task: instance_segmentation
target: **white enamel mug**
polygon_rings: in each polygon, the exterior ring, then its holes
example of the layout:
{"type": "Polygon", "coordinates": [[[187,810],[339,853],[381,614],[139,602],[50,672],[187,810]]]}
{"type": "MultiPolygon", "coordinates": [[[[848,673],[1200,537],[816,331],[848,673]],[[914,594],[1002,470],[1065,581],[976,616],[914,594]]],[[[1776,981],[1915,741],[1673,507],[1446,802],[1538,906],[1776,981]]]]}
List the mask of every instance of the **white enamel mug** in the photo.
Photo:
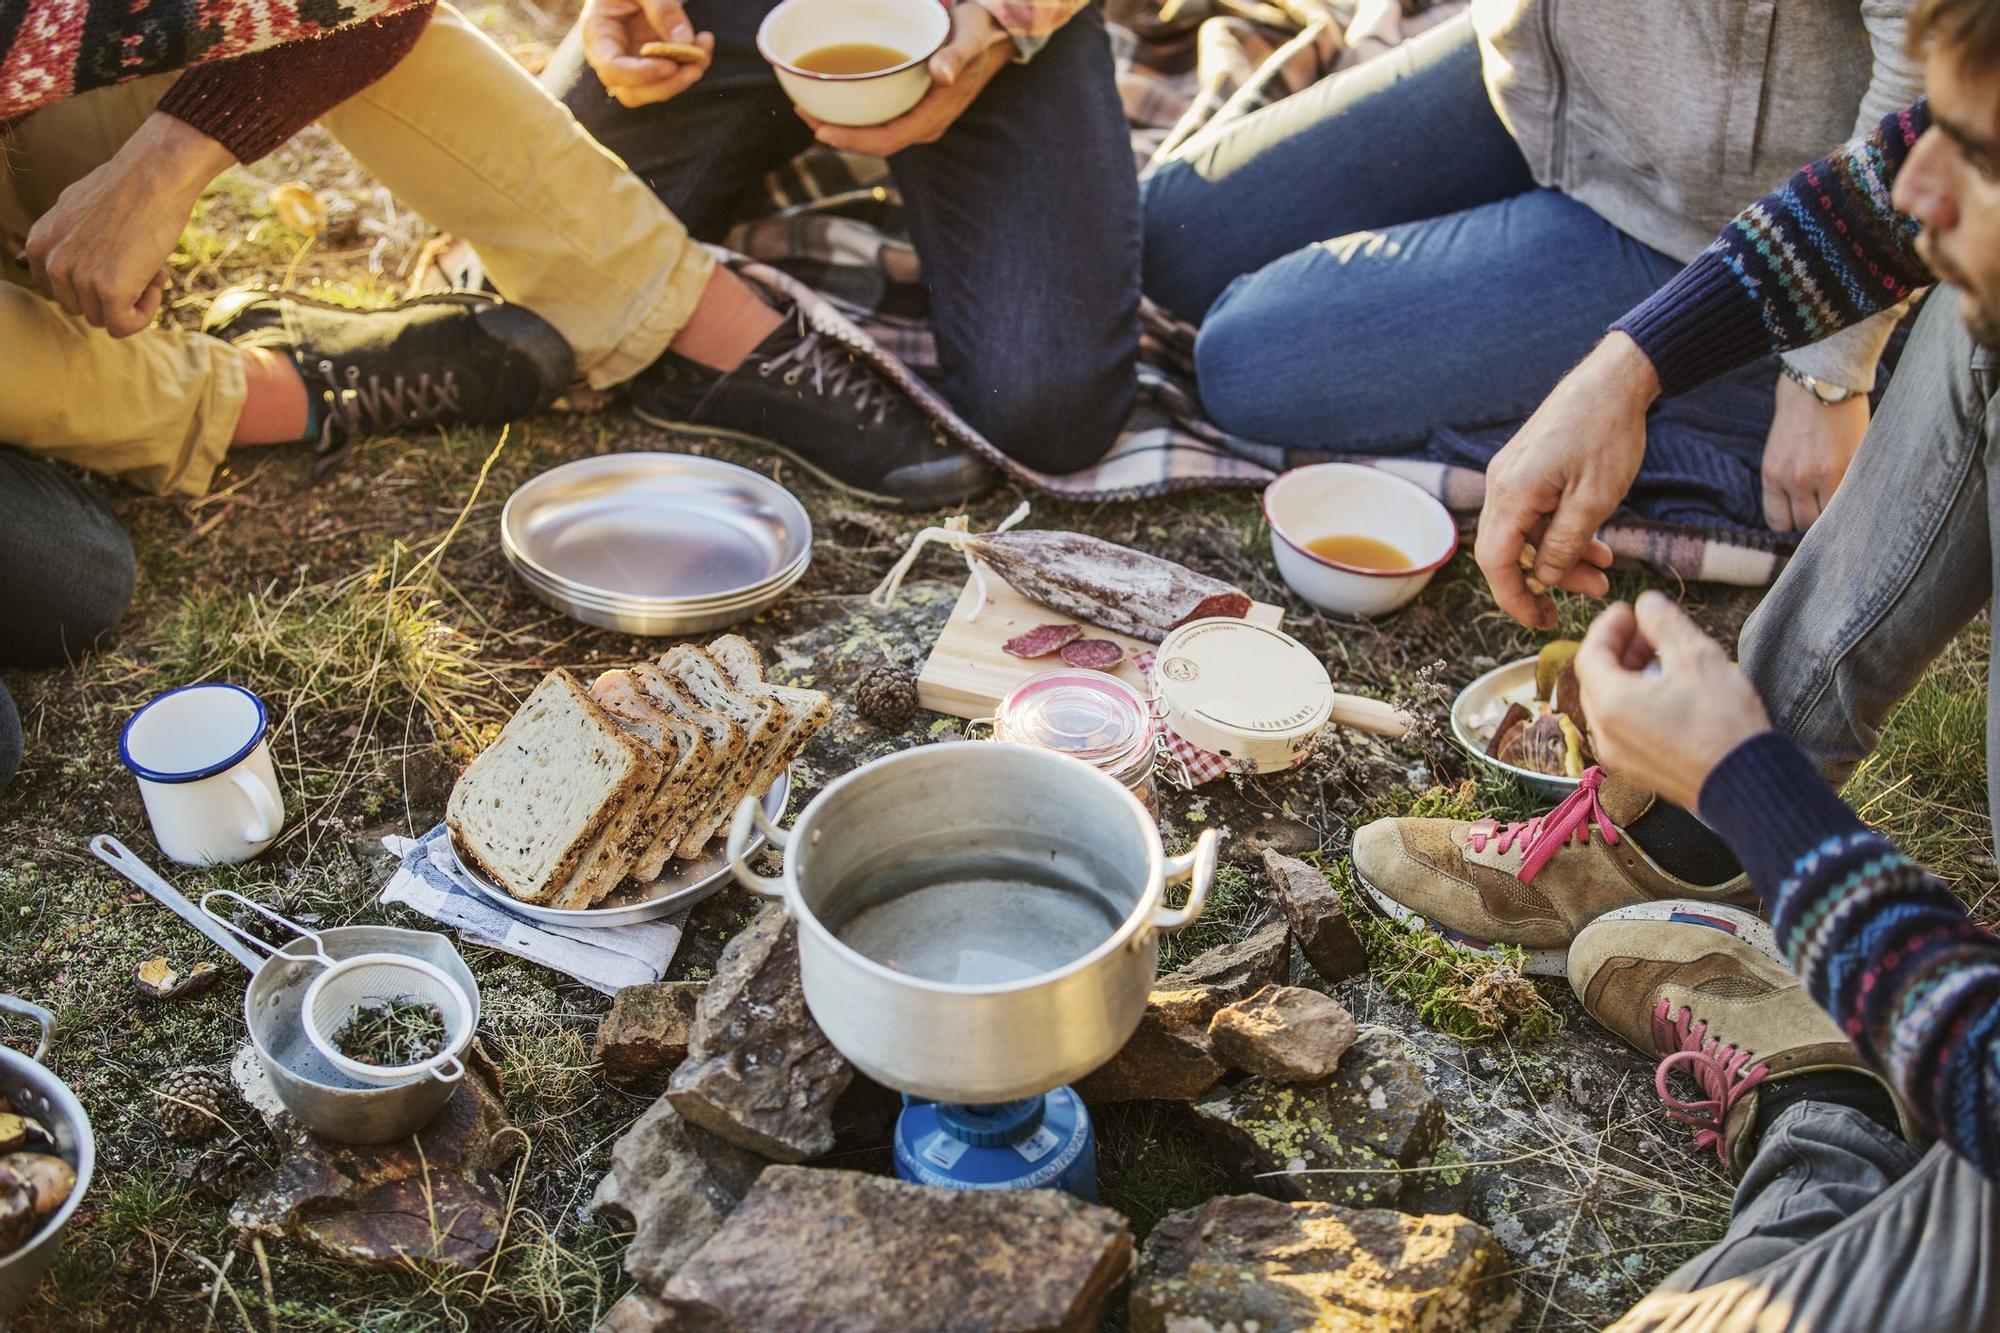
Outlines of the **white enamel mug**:
{"type": "Polygon", "coordinates": [[[241,862],[261,854],[283,829],[284,812],[268,744],[268,714],[264,703],[252,692],[234,684],[215,682],[186,686],[158,696],[140,708],[126,724],[120,740],[121,758],[137,779],[160,851],[176,862],[191,865],[241,862]]]}
{"type": "Polygon", "coordinates": [[[950,11],[937,0],[783,0],[761,21],[756,40],[760,53],[773,67],[780,85],[797,106],[823,121],[841,126],[874,126],[897,118],[917,103],[933,85],[927,63],[950,35],[950,11]],[[799,58],[828,45],[863,43],[888,47],[907,55],[901,63],[863,74],[835,75],[804,69],[795,63],[799,58]]]}

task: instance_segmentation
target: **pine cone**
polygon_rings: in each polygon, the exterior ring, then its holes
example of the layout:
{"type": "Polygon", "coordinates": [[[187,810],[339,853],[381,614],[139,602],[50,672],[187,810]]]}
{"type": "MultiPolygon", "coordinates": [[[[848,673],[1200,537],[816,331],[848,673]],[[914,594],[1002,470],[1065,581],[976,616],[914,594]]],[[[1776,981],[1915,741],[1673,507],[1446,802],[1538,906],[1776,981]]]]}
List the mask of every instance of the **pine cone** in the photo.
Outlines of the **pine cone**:
{"type": "Polygon", "coordinates": [[[862,676],[853,691],[854,704],[863,718],[885,729],[899,729],[909,721],[917,707],[917,689],[915,677],[906,667],[891,663],[874,667],[862,676]]]}
{"type": "Polygon", "coordinates": [[[159,1125],[170,1138],[183,1142],[202,1142],[228,1127],[221,1114],[229,1088],[227,1081],[213,1070],[189,1066],[169,1073],[154,1086],[153,1093],[159,1125]]]}
{"type": "Polygon", "coordinates": [[[260,1155],[249,1142],[240,1137],[205,1150],[195,1163],[189,1175],[190,1183],[202,1196],[219,1203],[228,1203],[240,1196],[254,1177],[264,1170],[264,1163],[260,1155]]]}

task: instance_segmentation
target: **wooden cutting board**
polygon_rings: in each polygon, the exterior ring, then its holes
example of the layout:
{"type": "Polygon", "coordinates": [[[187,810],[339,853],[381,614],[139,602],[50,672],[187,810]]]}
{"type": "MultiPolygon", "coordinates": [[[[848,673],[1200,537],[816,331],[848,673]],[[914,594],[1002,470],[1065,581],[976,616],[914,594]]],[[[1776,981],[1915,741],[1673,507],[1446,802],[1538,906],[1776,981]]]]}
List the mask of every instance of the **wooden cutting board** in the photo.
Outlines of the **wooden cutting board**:
{"type": "MultiPolygon", "coordinates": [[[[1002,644],[1038,625],[1064,622],[1067,618],[1052,609],[1032,602],[988,569],[986,579],[988,597],[976,620],[970,617],[979,597],[977,582],[969,577],[918,678],[918,696],[922,708],[967,719],[991,718],[1007,693],[1030,677],[1063,665],[1059,654],[1028,661],[1004,652],[1002,644]]],[[[1380,700],[1336,692],[1332,719],[1352,728],[1392,737],[1404,734],[1412,722],[1407,715],[1380,700]]],[[[1156,645],[1088,625],[1085,637],[1113,639],[1126,649],[1127,658],[1112,672],[1146,696],[1150,685],[1134,663],[1139,653],[1151,651],[1156,645]]],[[[1245,619],[1268,628],[1281,628],[1282,607],[1255,602],[1245,619]]]]}

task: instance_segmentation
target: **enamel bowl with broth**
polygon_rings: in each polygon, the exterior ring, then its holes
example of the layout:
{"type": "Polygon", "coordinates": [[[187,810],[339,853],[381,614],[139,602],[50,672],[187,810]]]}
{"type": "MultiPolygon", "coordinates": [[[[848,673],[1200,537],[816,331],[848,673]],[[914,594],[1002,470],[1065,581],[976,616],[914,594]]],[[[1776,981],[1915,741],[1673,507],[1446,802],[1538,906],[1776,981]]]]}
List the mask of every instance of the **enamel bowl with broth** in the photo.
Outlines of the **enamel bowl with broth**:
{"type": "Polygon", "coordinates": [[[1377,468],[1340,463],[1305,466],[1282,474],[1264,490],[1263,505],[1280,574],[1293,591],[1320,609],[1346,615],[1376,616],[1392,611],[1414,598],[1457,550],[1458,525],[1444,505],[1415,484],[1377,468]]]}
{"type": "Polygon", "coordinates": [[[822,121],[841,126],[875,126],[897,118],[917,103],[932,86],[927,63],[949,37],[950,14],[935,0],[785,0],[770,11],[757,30],[757,48],[773,68],[780,85],[799,108],[822,121]]]}

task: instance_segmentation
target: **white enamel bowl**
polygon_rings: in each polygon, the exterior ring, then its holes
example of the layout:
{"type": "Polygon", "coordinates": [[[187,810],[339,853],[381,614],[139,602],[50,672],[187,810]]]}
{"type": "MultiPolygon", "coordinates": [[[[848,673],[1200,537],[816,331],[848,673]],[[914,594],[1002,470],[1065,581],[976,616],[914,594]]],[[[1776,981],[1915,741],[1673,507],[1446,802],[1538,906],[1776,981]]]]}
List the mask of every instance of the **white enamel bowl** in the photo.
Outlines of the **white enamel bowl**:
{"type": "Polygon", "coordinates": [[[1415,484],[1376,468],[1340,463],[1305,466],[1282,474],[1264,490],[1263,505],[1279,573],[1294,592],[1320,609],[1344,615],[1377,616],[1396,609],[1413,599],[1455,552],[1458,541],[1457,523],[1443,504],[1415,484]],[[1335,534],[1373,537],[1402,551],[1411,561],[1406,568],[1375,570],[1331,560],[1307,550],[1309,542],[1335,534]]]}
{"type": "Polygon", "coordinates": [[[772,65],[780,85],[798,107],[825,122],[846,126],[873,126],[893,120],[914,106],[932,86],[927,61],[941,48],[950,32],[948,8],[934,0],[785,0],[770,11],[760,25],[756,39],[760,53],[772,65]],[[901,64],[864,74],[834,75],[805,70],[794,63],[802,56],[825,46],[852,43],[876,44],[908,54],[901,64]]]}

